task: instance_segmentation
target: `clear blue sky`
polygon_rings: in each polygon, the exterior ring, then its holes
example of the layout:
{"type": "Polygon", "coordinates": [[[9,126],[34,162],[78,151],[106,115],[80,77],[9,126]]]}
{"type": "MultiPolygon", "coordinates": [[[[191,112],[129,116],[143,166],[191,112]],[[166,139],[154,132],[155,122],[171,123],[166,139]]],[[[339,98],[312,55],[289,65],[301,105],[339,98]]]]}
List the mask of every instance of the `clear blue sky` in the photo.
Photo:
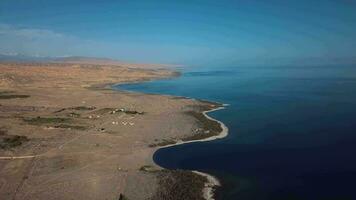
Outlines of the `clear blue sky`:
{"type": "Polygon", "coordinates": [[[268,0],[200,1],[193,0],[183,1],[155,0],[140,1],[130,0],[124,1],[110,0],[0,0],[0,53],[12,54],[19,53],[28,55],[51,56],[68,56],[72,55],[106,57],[130,61],[146,62],[179,63],[185,64],[202,62],[243,61],[260,61],[277,59],[336,58],[347,59],[356,57],[356,2],[352,0],[268,0]]]}

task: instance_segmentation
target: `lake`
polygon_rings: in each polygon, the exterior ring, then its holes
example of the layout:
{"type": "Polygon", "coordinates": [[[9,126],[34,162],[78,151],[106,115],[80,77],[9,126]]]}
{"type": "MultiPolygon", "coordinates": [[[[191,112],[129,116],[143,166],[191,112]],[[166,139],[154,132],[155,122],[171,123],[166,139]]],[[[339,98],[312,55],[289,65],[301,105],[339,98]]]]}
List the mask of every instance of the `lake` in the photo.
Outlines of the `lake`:
{"type": "Polygon", "coordinates": [[[355,185],[356,171],[356,67],[346,66],[267,66],[254,67],[234,66],[228,67],[215,66],[211,67],[187,67],[182,69],[182,76],[177,78],[117,86],[121,89],[150,93],[175,95],[208,100],[229,104],[225,109],[208,114],[223,122],[229,129],[229,136],[223,139],[207,142],[192,143],[161,149],[154,154],[154,161],[161,166],[170,169],[182,169],[197,170],[209,173],[219,178],[223,182],[223,187],[217,191],[217,198],[227,200],[265,200],[291,199],[316,200],[333,199],[337,200],[356,199],[355,185]]]}

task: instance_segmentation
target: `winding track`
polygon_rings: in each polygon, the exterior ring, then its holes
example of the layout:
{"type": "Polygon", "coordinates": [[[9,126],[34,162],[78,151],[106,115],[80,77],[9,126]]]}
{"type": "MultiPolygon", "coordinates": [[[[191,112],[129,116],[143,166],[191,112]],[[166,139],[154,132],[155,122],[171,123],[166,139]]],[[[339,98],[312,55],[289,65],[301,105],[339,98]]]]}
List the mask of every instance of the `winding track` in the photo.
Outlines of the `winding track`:
{"type": "Polygon", "coordinates": [[[3,157],[0,157],[0,160],[6,160],[21,159],[25,159],[34,158],[40,155],[29,155],[27,156],[9,156],[5,157],[7,156],[3,157]]]}

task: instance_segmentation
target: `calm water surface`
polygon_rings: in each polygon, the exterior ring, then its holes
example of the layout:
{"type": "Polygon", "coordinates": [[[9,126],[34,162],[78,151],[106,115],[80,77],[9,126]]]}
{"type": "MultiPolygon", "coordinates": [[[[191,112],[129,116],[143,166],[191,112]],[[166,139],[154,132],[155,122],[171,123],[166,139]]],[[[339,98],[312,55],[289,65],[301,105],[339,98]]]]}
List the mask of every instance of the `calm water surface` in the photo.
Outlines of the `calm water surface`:
{"type": "Polygon", "coordinates": [[[333,199],[337,200],[350,199],[356,199],[355,185],[356,173],[356,67],[343,66],[295,67],[285,67],[207,67],[184,69],[181,77],[175,79],[163,80],[119,86],[124,89],[149,93],[168,94],[210,100],[230,104],[227,109],[208,114],[224,123],[229,127],[229,136],[224,139],[201,143],[193,143],[161,149],[155,153],[154,159],[157,164],[170,169],[186,169],[203,171],[214,175],[223,181],[224,186],[218,193],[219,198],[226,200],[253,200],[257,199],[266,200],[291,199],[316,200],[333,199]]]}

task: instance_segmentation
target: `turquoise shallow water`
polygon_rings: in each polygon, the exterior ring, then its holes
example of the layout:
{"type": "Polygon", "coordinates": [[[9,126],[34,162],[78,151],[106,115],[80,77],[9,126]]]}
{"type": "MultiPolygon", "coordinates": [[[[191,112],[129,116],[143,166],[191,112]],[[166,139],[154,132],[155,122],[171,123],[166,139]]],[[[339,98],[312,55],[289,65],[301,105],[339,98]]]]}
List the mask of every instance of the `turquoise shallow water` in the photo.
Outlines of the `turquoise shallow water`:
{"type": "Polygon", "coordinates": [[[346,66],[327,66],[309,67],[299,66],[289,67],[285,66],[277,67],[272,66],[260,67],[218,67],[187,68],[182,70],[182,76],[178,78],[118,86],[122,89],[151,93],[176,95],[221,102],[231,104],[226,109],[208,114],[221,121],[229,127],[229,137],[209,142],[187,144],[161,149],[155,153],[154,158],[155,162],[164,167],[172,169],[185,169],[198,170],[216,175],[223,183],[222,189],[218,191],[218,198],[230,200],[241,199],[331,199],[356,199],[356,194],[354,190],[354,180],[356,180],[356,108],[356,67],[346,66]]]}

